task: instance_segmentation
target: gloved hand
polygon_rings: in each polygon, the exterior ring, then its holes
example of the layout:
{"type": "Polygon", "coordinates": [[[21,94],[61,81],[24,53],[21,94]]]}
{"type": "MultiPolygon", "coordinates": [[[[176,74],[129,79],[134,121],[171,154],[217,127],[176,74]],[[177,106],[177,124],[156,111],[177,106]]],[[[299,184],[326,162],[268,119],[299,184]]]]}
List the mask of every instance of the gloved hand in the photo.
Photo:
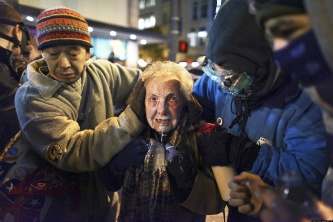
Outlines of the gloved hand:
{"type": "Polygon", "coordinates": [[[146,118],[145,115],[145,109],[144,102],[146,93],[146,89],[144,85],[144,81],[143,81],[140,79],[136,84],[133,90],[128,99],[127,104],[131,106],[132,109],[138,118],[142,123],[145,123],[146,118]]]}
{"type": "Polygon", "coordinates": [[[125,147],[125,148],[112,158],[108,165],[107,165],[99,171],[100,178],[104,185],[108,190],[114,191],[118,190],[122,186],[125,174],[128,167],[136,167],[144,164],[144,160],[148,150],[147,142],[142,138],[140,138],[133,141],[125,147]]]}
{"type": "Polygon", "coordinates": [[[253,165],[259,154],[260,149],[261,147],[246,137],[240,137],[234,136],[231,143],[230,147],[229,158],[236,168],[237,171],[240,172],[247,171],[251,170],[253,165]]]}
{"type": "Polygon", "coordinates": [[[119,172],[124,172],[129,167],[136,167],[144,164],[144,160],[148,150],[147,142],[142,138],[138,138],[129,144],[121,151],[115,156],[112,158],[109,164],[109,169],[111,172],[115,170],[119,172]]]}
{"type": "Polygon", "coordinates": [[[189,195],[193,187],[196,174],[196,170],[194,167],[193,160],[189,154],[182,151],[178,150],[169,143],[166,144],[167,165],[166,169],[168,174],[171,187],[174,192],[177,199],[180,204],[185,201],[189,195]]]}
{"type": "Polygon", "coordinates": [[[191,100],[187,101],[188,109],[189,115],[188,113],[189,121],[192,124],[196,123],[200,121],[202,116],[202,108],[198,101],[191,95],[190,99],[191,100]]]}
{"type": "Polygon", "coordinates": [[[232,141],[233,135],[225,132],[217,131],[213,131],[213,132],[202,134],[202,135],[198,137],[197,142],[198,146],[202,159],[202,163],[207,166],[227,166],[231,164],[231,162],[229,159],[229,155],[230,145],[232,141]]]}

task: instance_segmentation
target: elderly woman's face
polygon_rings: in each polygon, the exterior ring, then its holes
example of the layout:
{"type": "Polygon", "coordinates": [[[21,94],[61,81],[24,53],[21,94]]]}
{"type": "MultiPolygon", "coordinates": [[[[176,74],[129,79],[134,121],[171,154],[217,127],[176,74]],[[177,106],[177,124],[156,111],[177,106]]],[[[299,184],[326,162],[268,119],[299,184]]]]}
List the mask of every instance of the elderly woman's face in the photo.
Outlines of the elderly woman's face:
{"type": "Polygon", "coordinates": [[[184,101],[181,95],[180,84],[178,80],[167,78],[156,78],[150,81],[146,87],[146,96],[145,100],[146,116],[148,122],[151,128],[158,132],[162,133],[166,133],[172,130],[177,126],[181,116],[184,105],[184,101]]]}

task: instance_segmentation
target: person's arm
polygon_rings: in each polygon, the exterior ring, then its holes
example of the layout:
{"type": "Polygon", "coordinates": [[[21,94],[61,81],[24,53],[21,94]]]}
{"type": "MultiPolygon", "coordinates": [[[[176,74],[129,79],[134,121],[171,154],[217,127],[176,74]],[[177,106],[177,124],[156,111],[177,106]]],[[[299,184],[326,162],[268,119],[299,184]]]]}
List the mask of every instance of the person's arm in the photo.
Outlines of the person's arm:
{"type": "Polygon", "coordinates": [[[280,136],[284,139],[281,141],[276,141],[270,146],[266,144],[261,145],[259,155],[255,162],[251,171],[250,172],[258,175],[266,182],[273,186],[278,186],[280,177],[285,172],[292,171],[302,176],[305,181],[305,186],[309,186],[314,191],[319,191],[321,182],[326,171],[325,156],[327,148],[326,149],[325,131],[319,107],[312,103],[306,95],[303,92],[298,100],[285,109],[284,114],[280,119],[280,125],[283,124],[284,132],[278,132],[276,136],[280,136]]]}
{"type": "Polygon", "coordinates": [[[130,142],[138,137],[145,125],[138,118],[138,113],[144,112],[143,103],[145,94],[144,87],[138,88],[134,93],[137,99],[118,117],[109,118],[98,124],[94,129],[88,130],[81,130],[76,120],[76,111],[68,99],[76,95],[71,88],[64,85],[57,97],[47,98],[43,98],[39,93],[37,89],[26,84],[16,93],[16,105],[22,131],[24,135],[30,143],[33,150],[46,160],[62,170],[77,172],[88,171],[92,171],[101,167],[108,163],[110,159],[130,142]]]}
{"type": "MultiPolygon", "coordinates": [[[[194,180],[191,180],[192,184],[190,192],[187,193],[186,197],[180,205],[194,212],[205,215],[213,214],[217,214],[224,211],[225,204],[221,198],[221,194],[220,193],[212,171],[210,167],[204,167],[202,166],[197,168],[194,180]]],[[[196,141],[195,143],[192,143],[192,148],[194,152],[194,156],[196,157],[197,161],[201,158],[199,152],[196,141]]],[[[196,135],[191,135],[193,136],[193,140],[197,141],[196,135]]]]}
{"type": "Polygon", "coordinates": [[[124,181],[126,170],[130,167],[137,167],[143,165],[145,157],[148,151],[148,142],[141,138],[139,138],[129,143],[125,148],[112,158],[110,162],[106,166],[99,170],[99,175],[103,184],[107,190],[111,191],[115,191],[119,190],[122,186],[124,181]]]}

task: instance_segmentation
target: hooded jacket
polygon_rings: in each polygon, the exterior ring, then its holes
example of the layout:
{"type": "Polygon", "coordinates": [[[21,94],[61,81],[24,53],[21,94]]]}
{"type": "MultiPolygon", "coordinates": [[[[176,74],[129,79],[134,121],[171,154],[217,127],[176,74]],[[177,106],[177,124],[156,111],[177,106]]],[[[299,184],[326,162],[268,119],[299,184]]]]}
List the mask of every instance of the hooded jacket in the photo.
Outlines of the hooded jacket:
{"type": "Polygon", "coordinates": [[[234,97],[223,90],[205,74],[194,84],[193,93],[203,107],[205,120],[213,121],[221,117],[222,123],[221,128],[225,131],[237,136],[244,132],[251,141],[261,144],[260,152],[250,172],[258,175],[267,183],[276,187],[283,172],[294,171],[301,175],[309,188],[318,193],[326,168],[324,160],[326,149],[325,131],[319,107],[313,103],[307,95],[299,89],[295,83],[291,81],[287,74],[280,72],[276,67],[271,50],[253,16],[248,13],[248,6],[246,1],[234,0],[229,0],[222,6],[213,22],[208,35],[208,42],[206,48],[206,57],[224,68],[247,72],[255,76],[251,87],[252,92],[248,99],[243,100],[245,104],[254,104],[250,110],[243,126],[238,123],[232,124],[237,117],[235,102],[238,98],[234,97]]]}
{"type": "Polygon", "coordinates": [[[263,31],[259,28],[254,19],[254,16],[248,13],[248,5],[243,2],[245,1],[230,1],[223,5],[214,19],[208,34],[208,38],[205,51],[206,57],[218,65],[226,69],[244,72],[256,76],[251,86],[253,90],[251,97],[263,97],[281,85],[281,83],[286,76],[285,74],[280,72],[274,62],[274,59],[272,51],[263,34],[263,31]],[[266,74],[270,72],[270,76],[266,74]]]}

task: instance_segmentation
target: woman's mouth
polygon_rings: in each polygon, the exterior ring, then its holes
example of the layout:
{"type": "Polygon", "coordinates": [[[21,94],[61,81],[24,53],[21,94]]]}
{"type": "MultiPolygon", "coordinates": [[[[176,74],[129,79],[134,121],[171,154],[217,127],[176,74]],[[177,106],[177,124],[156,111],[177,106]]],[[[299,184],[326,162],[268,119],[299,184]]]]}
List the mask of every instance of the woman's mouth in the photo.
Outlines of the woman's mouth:
{"type": "Polygon", "coordinates": [[[160,125],[168,125],[169,124],[171,120],[169,119],[155,119],[156,122],[160,125]]]}

